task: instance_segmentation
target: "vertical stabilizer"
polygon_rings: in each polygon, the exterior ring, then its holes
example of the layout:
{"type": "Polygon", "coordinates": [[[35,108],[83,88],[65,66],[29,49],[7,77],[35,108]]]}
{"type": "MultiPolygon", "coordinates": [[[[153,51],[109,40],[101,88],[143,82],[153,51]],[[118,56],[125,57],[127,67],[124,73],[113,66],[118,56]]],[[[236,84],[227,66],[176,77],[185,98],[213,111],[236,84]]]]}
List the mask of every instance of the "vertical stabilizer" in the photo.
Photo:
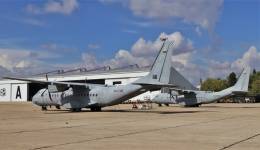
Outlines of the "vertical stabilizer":
{"type": "Polygon", "coordinates": [[[237,92],[247,92],[248,90],[249,79],[250,73],[250,67],[248,67],[244,69],[235,85],[232,87],[232,91],[237,92]]]}
{"type": "Polygon", "coordinates": [[[135,81],[134,84],[169,84],[170,79],[171,65],[171,61],[173,46],[173,42],[166,40],[165,40],[161,48],[159,53],[156,58],[152,66],[150,73],[146,76],[135,81]]]}

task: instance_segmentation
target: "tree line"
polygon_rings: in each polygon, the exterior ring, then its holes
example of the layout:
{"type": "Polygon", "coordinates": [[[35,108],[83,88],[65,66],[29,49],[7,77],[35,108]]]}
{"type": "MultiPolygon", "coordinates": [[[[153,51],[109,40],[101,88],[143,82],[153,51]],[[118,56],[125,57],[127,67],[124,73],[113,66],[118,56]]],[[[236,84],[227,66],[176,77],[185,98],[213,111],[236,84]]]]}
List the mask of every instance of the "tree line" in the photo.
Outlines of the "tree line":
{"type": "MultiPolygon", "coordinates": [[[[202,80],[201,86],[201,90],[208,91],[220,91],[224,89],[234,85],[237,81],[238,78],[234,72],[231,72],[225,79],[215,78],[209,78],[203,81],[202,80]]],[[[260,71],[255,71],[257,70],[253,69],[253,73],[250,75],[249,88],[249,94],[252,95],[256,95],[260,94],[260,71]]]]}

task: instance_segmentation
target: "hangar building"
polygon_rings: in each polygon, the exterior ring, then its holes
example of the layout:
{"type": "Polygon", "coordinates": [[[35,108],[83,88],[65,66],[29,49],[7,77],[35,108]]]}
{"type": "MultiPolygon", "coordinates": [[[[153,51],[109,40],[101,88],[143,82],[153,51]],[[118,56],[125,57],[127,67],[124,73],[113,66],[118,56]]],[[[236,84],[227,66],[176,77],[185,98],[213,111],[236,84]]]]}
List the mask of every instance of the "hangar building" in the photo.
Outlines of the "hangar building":
{"type": "MultiPolygon", "coordinates": [[[[132,82],[143,76],[148,75],[150,67],[146,67],[140,68],[137,66],[130,65],[132,67],[113,69],[107,69],[107,67],[102,67],[103,69],[86,70],[85,68],[81,68],[67,71],[59,70],[52,72],[44,73],[32,76],[27,78],[41,80],[46,80],[46,74],[48,74],[48,81],[61,81],[76,82],[85,83],[104,84],[108,85],[127,84],[132,82]]],[[[3,79],[5,80],[0,80],[0,102],[7,101],[7,102],[12,101],[31,101],[34,94],[40,89],[46,87],[40,84],[21,81],[13,80],[7,80],[3,79]]],[[[150,91],[131,99],[132,101],[139,100],[143,100],[150,99],[150,91]]]]}

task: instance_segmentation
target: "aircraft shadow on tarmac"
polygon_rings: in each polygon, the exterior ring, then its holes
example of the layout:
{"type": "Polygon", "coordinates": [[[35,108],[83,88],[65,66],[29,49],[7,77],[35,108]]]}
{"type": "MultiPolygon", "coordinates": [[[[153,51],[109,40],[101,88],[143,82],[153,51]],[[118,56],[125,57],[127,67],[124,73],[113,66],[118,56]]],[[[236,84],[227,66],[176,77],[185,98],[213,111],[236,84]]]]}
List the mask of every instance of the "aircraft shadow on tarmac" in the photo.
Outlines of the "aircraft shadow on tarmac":
{"type": "Polygon", "coordinates": [[[249,108],[247,109],[252,108],[260,108],[260,107],[256,106],[202,106],[205,108],[249,108]]]}
{"type": "Polygon", "coordinates": [[[187,111],[188,110],[180,111],[162,111],[146,110],[134,110],[130,109],[128,110],[103,110],[100,112],[93,112],[89,110],[83,110],[80,112],[72,112],[65,110],[49,110],[44,112],[44,113],[49,114],[54,114],[71,113],[103,113],[107,112],[122,113],[145,113],[162,114],[184,114],[193,113],[210,112],[214,112],[216,111],[202,110],[195,110],[197,111],[193,110],[187,111]]]}

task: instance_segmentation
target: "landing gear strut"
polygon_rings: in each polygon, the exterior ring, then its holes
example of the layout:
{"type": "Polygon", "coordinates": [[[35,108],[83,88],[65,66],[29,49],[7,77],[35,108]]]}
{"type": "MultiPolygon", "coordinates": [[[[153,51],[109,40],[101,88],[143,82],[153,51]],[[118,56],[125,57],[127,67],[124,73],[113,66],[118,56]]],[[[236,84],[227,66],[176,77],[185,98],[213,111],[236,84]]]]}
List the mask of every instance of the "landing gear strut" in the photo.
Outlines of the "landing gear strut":
{"type": "Polygon", "coordinates": [[[101,111],[101,107],[91,107],[91,109],[90,107],[91,111],[96,112],[100,112],[101,111]]]}
{"type": "Polygon", "coordinates": [[[42,106],[41,110],[43,111],[47,111],[47,107],[46,106],[42,106]]]}

